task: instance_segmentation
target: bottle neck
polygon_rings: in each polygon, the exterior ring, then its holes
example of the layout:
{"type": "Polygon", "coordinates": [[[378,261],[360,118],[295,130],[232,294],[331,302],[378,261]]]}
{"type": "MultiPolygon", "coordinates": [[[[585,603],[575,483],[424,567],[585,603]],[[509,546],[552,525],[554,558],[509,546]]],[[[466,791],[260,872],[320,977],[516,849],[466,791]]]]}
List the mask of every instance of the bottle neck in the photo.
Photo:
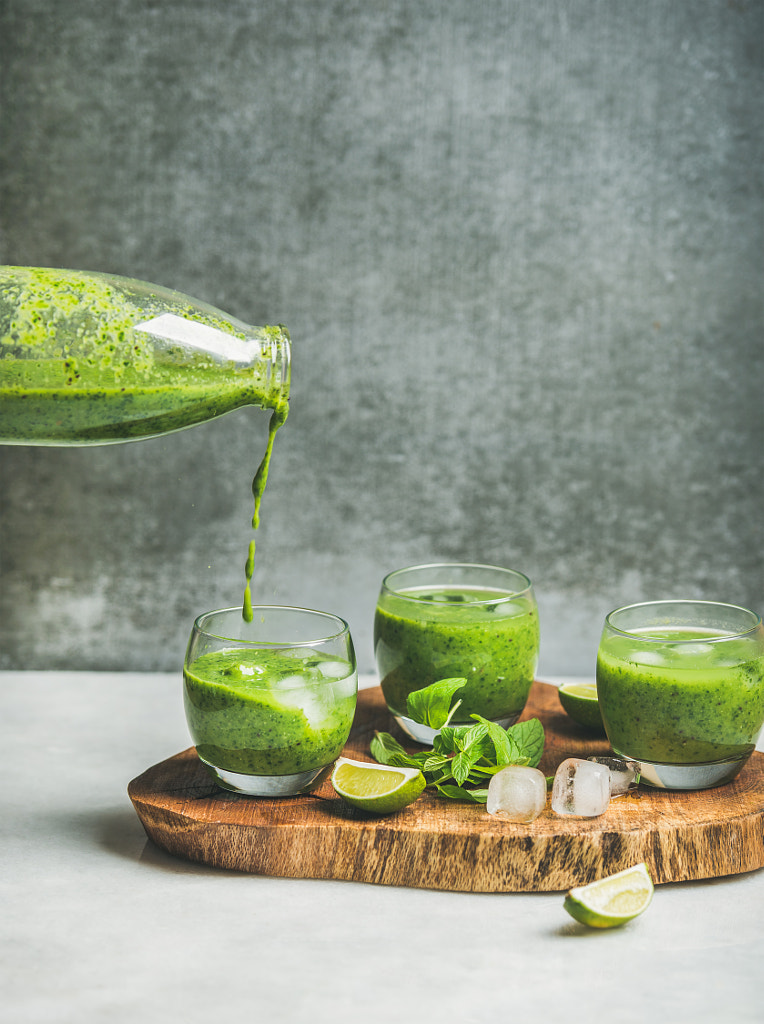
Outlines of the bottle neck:
{"type": "Polygon", "coordinates": [[[289,398],[291,381],[291,341],[288,330],[282,325],[264,328],[266,338],[262,344],[262,351],[264,359],[268,362],[268,381],[270,388],[278,397],[278,405],[286,404],[289,398]]]}

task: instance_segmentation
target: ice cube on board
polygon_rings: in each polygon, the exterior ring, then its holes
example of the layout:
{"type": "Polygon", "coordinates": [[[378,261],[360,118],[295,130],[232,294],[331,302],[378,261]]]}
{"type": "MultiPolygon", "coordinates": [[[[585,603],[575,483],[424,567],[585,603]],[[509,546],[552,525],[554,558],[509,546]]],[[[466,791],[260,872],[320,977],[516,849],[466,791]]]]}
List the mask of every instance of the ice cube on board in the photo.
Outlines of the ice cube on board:
{"type": "Polygon", "coordinates": [[[515,822],[531,822],[543,812],[546,802],[546,779],[542,772],[535,768],[513,765],[504,768],[492,776],[489,784],[486,807],[488,813],[515,822]]]}
{"type": "Polygon", "coordinates": [[[608,767],[585,759],[575,758],[568,758],[559,765],[554,779],[551,802],[552,810],[561,815],[572,815],[584,817],[595,817],[605,812],[610,799],[610,772],[608,767]]]}

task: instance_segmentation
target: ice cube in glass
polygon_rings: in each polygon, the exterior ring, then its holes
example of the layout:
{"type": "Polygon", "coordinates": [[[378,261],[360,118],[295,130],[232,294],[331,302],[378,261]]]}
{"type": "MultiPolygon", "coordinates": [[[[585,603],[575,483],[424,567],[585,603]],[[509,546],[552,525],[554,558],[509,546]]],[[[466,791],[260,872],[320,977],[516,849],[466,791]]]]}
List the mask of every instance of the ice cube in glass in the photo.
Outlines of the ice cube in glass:
{"type": "Polygon", "coordinates": [[[552,810],[561,815],[571,815],[583,817],[596,817],[605,812],[610,799],[610,772],[607,766],[584,759],[576,758],[568,758],[560,764],[556,772],[553,785],[551,802],[552,810]]]}
{"type": "Polygon", "coordinates": [[[546,802],[546,779],[542,772],[535,768],[513,765],[504,768],[492,776],[489,784],[486,807],[488,813],[510,821],[527,823],[532,821],[543,812],[546,802]]]}

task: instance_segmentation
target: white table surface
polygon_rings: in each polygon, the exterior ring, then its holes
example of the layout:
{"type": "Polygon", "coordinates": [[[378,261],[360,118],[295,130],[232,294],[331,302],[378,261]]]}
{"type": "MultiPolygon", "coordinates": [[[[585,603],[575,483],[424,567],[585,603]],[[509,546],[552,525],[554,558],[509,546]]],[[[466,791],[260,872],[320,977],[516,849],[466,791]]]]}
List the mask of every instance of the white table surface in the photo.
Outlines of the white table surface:
{"type": "Polygon", "coordinates": [[[0,811],[1,863],[0,1020],[13,1024],[123,1024],[234,1021],[268,1024],[406,1020],[463,1024],[494,1021],[629,1022],[741,1024],[764,1021],[764,870],[717,880],[658,886],[649,911],[623,928],[602,933],[581,928],[563,911],[561,894],[466,894],[330,881],[269,878],[217,870],[171,858],[148,842],[125,791],[129,781],[150,766],[190,745],[176,675],[0,672],[0,730],[5,767],[0,811]]]}

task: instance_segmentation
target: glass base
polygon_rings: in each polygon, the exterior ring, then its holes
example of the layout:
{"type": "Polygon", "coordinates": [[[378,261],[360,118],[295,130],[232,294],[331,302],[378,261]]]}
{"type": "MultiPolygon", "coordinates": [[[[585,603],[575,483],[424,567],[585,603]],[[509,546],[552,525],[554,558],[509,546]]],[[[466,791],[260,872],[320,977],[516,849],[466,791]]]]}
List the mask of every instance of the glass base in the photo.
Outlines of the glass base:
{"type": "Polygon", "coordinates": [[[268,797],[283,797],[303,794],[317,787],[331,771],[333,764],[297,774],[272,776],[261,776],[237,773],[214,766],[200,758],[219,786],[225,790],[245,796],[268,797]]]}
{"type": "MultiPolygon", "coordinates": [[[[419,723],[405,716],[395,713],[392,709],[388,708],[399,726],[405,734],[416,742],[427,745],[431,745],[440,730],[419,723]]],[[[495,721],[505,730],[517,721],[519,713],[495,721]]],[[[472,723],[450,723],[454,726],[458,726],[472,723]]]]}
{"type": "MultiPolygon", "coordinates": [[[[732,781],[738,774],[751,755],[747,754],[730,760],[697,764],[653,763],[639,760],[640,770],[640,783],[656,788],[671,790],[698,790],[716,787],[732,781]]],[[[616,754],[621,757],[632,757],[614,749],[616,754]]]]}

